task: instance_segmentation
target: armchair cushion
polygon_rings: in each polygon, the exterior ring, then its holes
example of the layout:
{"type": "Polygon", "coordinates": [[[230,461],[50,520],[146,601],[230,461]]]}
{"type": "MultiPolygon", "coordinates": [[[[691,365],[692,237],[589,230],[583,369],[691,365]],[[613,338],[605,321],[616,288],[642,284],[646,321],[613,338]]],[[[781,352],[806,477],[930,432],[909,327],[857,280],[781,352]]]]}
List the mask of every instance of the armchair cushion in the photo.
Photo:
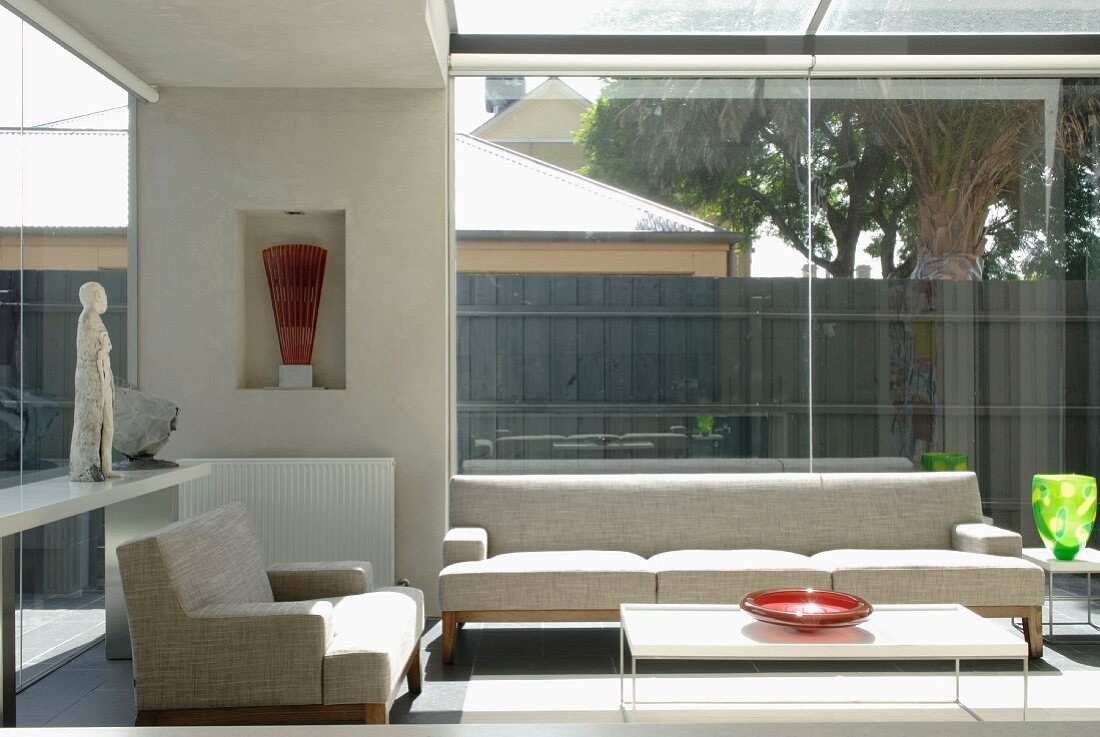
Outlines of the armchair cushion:
{"type": "Polygon", "coordinates": [[[958,551],[996,555],[1020,557],[1022,552],[1022,537],[1018,533],[982,523],[955,524],[952,533],[952,548],[958,551]]]}
{"type": "Polygon", "coordinates": [[[388,703],[415,648],[419,647],[419,638],[422,630],[417,619],[417,604],[415,597],[394,591],[385,591],[332,599],[335,634],[324,655],[323,690],[325,704],[356,703],[388,703]]]}
{"type": "Polygon", "coordinates": [[[400,594],[409,598],[415,603],[416,609],[416,620],[419,632],[423,632],[426,625],[426,617],[423,593],[419,589],[408,586],[395,586],[393,587],[380,587],[374,590],[375,593],[389,592],[400,594]]]}
{"type": "Polygon", "coordinates": [[[273,597],[266,573],[262,549],[243,504],[233,503],[169,526],[155,534],[163,564],[183,610],[188,613],[213,604],[271,602],[273,597]]]}
{"type": "Polygon", "coordinates": [[[457,527],[449,530],[444,537],[443,548],[444,566],[462,562],[486,560],[488,545],[488,537],[485,529],[477,527],[457,527]]]}
{"type": "Polygon", "coordinates": [[[321,562],[317,563],[287,563],[267,566],[267,575],[275,601],[295,601],[339,597],[367,593],[372,590],[372,568],[370,562],[321,562]]]}

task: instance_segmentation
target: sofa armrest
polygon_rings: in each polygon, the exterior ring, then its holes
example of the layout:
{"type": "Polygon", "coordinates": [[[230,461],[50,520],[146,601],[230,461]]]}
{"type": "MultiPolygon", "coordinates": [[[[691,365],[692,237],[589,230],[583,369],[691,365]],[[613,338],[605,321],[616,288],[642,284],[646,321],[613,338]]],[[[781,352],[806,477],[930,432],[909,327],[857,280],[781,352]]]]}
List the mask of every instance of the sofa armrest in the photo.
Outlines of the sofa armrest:
{"type": "Polygon", "coordinates": [[[957,551],[1019,557],[1022,552],[1022,538],[1020,534],[984,523],[962,523],[954,526],[952,533],[952,548],[957,551]]]}
{"type": "Polygon", "coordinates": [[[482,528],[467,527],[451,528],[445,535],[443,546],[444,566],[454,563],[485,560],[487,556],[488,543],[486,530],[482,528]]]}
{"type": "Polygon", "coordinates": [[[285,602],[337,597],[366,593],[372,591],[372,567],[370,562],[340,562],[298,563],[272,565],[266,569],[275,602],[285,602]]]}

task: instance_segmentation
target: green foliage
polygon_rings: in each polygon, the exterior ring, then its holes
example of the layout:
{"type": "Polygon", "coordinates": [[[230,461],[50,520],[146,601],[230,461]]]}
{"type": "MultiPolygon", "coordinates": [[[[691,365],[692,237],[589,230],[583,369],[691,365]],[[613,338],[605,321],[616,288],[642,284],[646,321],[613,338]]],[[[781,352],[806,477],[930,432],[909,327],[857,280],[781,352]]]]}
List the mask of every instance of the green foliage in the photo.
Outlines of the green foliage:
{"type": "Polygon", "coordinates": [[[1034,144],[1043,137],[1033,101],[894,100],[889,103],[817,98],[811,108],[812,161],[807,161],[807,101],[764,94],[767,84],[791,84],[782,80],[752,80],[741,96],[715,94],[710,80],[612,80],[585,116],[577,138],[590,161],[585,174],[690,213],[721,227],[755,236],[772,232],[806,256],[808,227],[812,228],[813,261],[834,276],[851,276],[860,237],[871,236],[867,252],[879,259],[884,276],[908,278],[921,247],[951,251],[953,243],[980,252],[986,279],[1100,277],[1100,193],[1096,187],[1098,97],[1093,82],[1068,82],[1057,151],[1066,157],[1065,174],[1054,183],[1064,194],[1064,220],[1056,197],[1051,222],[1045,222],[1046,175],[1034,144]],[[807,198],[814,204],[812,222],[807,225],[807,198]],[[807,186],[806,165],[813,167],[812,191],[807,186]],[[1065,232],[1064,237],[1044,239],[1041,234],[1065,232]]]}
{"type": "Polygon", "coordinates": [[[1029,279],[1046,279],[1091,280],[1100,279],[1100,193],[1098,190],[1096,174],[1086,161],[1070,161],[1065,166],[1064,219],[1059,229],[1057,223],[1053,225],[1065,234],[1048,240],[1025,236],[1025,253],[1021,265],[1022,276],[1029,279]]]}
{"type": "Polygon", "coordinates": [[[891,262],[886,273],[892,273],[897,223],[912,198],[897,161],[889,155],[881,140],[869,134],[858,105],[843,100],[815,104],[812,125],[814,161],[807,162],[806,101],[799,99],[765,99],[766,80],[753,80],[751,95],[737,98],[707,94],[706,80],[678,80],[654,81],[646,98],[632,97],[622,80],[610,81],[601,97],[585,116],[577,137],[590,161],[585,174],[684,210],[720,226],[753,236],[766,227],[804,255],[808,254],[807,229],[812,228],[813,260],[835,276],[850,276],[854,270],[855,252],[860,234],[882,223],[891,231],[877,247],[891,262]],[[807,226],[807,197],[815,201],[814,218],[807,226]],[[813,167],[813,192],[808,191],[807,164],[813,167]]]}

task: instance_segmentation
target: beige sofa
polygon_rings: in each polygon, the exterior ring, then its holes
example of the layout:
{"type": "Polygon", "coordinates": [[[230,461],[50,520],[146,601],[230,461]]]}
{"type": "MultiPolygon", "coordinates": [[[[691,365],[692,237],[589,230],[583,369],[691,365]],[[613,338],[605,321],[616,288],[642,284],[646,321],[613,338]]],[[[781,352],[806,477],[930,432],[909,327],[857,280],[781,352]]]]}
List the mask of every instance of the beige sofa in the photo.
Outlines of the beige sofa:
{"type": "Polygon", "coordinates": [[[697,474],[569,476],[454,476],[450,484],[450,529],[443,542],[445,565],[439,581],[443,623],[443,661],[452,663],[457,625],[464,622],[523,621],[614,621],[623,602],[737,603],[748,591],[776,587],[809,587],[842,590],[878,603],[961,603],[986,616],[1021,617],[1032,654],[1041,655],[1040,614],[1044,588],[1042,570],[1020,558],[1020,535],[982,523],[979,490],[973,473],[784,474],[697,474]]]}
{"type": "Polygon", "coordinates": [[[421,689],[419,642],[425,624],[422,592],[409,587],[373,588],[370,562],[264,565],[263,552],[241,504],[226,505],[118,546],[118,555],[132,642],[138,726],[352,721],[387,724],[389,709],[404,678],[413,693],[421,689]]]}

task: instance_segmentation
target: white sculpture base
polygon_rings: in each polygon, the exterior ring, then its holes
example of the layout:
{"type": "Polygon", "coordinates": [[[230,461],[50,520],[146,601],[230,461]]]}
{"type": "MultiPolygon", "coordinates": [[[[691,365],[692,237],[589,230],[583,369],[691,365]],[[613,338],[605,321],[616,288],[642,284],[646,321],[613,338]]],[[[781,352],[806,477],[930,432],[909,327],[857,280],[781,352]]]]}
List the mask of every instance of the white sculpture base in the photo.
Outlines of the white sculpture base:
{"type": "Polygon", "coordinates": [[[312,365],[291,365],[281,364],[279,367],[279,388],[313,388],[313,369],[312,365]]]}

